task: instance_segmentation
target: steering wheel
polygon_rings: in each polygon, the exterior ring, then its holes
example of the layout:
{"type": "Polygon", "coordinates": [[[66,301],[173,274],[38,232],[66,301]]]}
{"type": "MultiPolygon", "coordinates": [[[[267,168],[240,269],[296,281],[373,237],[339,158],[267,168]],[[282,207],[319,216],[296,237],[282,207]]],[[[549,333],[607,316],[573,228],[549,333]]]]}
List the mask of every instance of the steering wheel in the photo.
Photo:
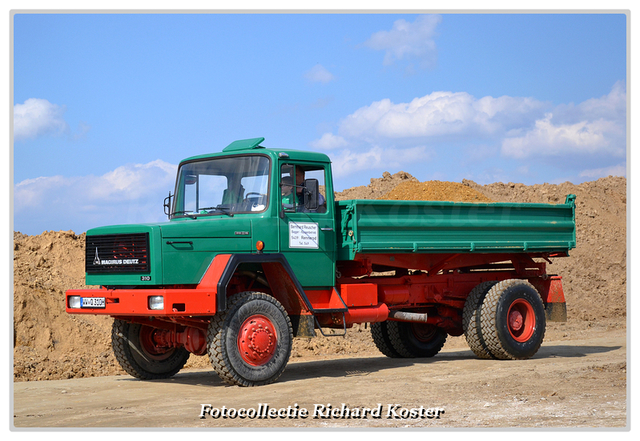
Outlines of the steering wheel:
{"type": "Polygon", "coordinates": [[[255,195],[257,199],[258,198],[264,197],[268,196],[266,194],[262,194],[257,192],[250,192],[245,195],[245,199],[249,199],[251,195],[255,195]]]}

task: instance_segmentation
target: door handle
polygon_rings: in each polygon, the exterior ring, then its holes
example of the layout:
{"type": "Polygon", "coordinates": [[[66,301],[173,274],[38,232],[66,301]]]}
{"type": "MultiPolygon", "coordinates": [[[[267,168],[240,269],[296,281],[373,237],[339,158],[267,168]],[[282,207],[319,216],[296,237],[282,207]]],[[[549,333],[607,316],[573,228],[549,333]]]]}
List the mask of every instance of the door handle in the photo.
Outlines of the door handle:
{"type": "Polygon", "coordinates": [[[333,231],[333,227],[324,227],[320,228],[321,230],[322,231],[333,231]]]}

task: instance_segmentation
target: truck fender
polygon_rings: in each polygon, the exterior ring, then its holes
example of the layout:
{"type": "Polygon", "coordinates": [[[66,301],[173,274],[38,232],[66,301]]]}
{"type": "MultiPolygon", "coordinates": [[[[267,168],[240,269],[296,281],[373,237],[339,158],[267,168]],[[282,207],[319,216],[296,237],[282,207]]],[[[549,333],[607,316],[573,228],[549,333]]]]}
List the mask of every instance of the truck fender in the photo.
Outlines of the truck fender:
{"type": "Polygon", "coordinates": [[[218,273],[218,269],[224,264],[224,268],[219,277],[217,284],[216,301],[217,311],[225,311],[227,307],[227,293],[229,282],[242,263],[257,264],[262,266],[266,278],[273,292],[281,295],[274,295],[283,305],[289,314],[309,313],[313,308],[285,256],[280,253],[268,254],[245,254],[219,255],[214,258],[210,267],[214,269],[213,273],[218,273]]]}

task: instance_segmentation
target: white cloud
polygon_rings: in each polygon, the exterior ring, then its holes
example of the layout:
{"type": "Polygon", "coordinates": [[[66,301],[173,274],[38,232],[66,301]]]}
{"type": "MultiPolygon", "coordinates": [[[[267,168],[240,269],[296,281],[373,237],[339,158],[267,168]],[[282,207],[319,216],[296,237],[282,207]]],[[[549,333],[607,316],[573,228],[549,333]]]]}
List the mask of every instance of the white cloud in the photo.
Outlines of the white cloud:
{"type": "Polygon", "coordinates": [[[511,180],[522,179],[522,172],[514,176],[508,175],[526,164],[529,180],[538,179],[549,165],[569,170],[564,175],[577,179],[582,170],[585,176],[599,177],[603,174],[620,174],[625,165],[626,143],[626,93],[623,83],[616,83],[607,95],[575,104],[552,105],[534,98],[505,96],[497,97],[488,96],[477,98],[465,92],[437,91],[404,103],[395,103],[388,99],[383,99],[362,107],[342,119],[332,131],[327,130],[320,138],[310,143],[310,147],[330,152],[336,176],[353,180],[354,173],[364,173],[377,169],[392,170],[403,169],[417,173],[426,170],[433,177],[437,167],[446,167],[454,174],[466,174],[499,176],[511,180]],[[554,158],[562,157],[568,160],[558,161],[554,158]]]}
{"type": "MultiPolygon", "coordinates": [[[[478,99],[464,92],[437,91],[425,96],[416,98],[408,103],[394,103],[387,98],[363,107],[344,118],[338,125],[337,133],[324,133],[321,138],[310,143],[313,148],[336,152],[331,155],[335,176],[345,178],[358,171],[380,169],[391,170],[411,168],[415,170],[421,164],[433,163],[437,146],[466,138],[476,141],[480,138],[489,140],[489,144],[496,138],[500,139],[510,130],[520,127],[523,121],[530,121],[542,114],[546,104],[530,98],[504,97],[494,98],[489,96],[478,99]]],[[[456,154],[454,149],[447,145],[448,155],[456,154]]],[[[469,155],[461,156],[460,161],[469,162],[469,155]]],[[[491,151],[497,154],[497,147],[492,147],[491,151]]]]}
{"type": "Polygon", "coordinates": [[[607,135],[614,133],[618,130],[613,122],[601,120],[590,122],[584,121],[574,124],[554,124],[552,120],[553,114],[547,114],[544,119],[535,121],[535,127],[527,132],[524,136],[505,139],[502,144],[502,153],[506,156],[521,159],[539,155],[550,156],[558,156],[570,153],[592,154],[600,152],[608,152],[617,156],[624,154],[624,150],[617,145],[612,145],[607,135]]]}
{"type": "Polygon", "coordinates": [[[438,15],[420,15],[412,24],[403,19],[395,21],[391,30],[387,31],[380,31],[373,34],[364,44],[366,46],[375,50],[381,50],[385,51],[385,55],[383,63],[387,65],[393,64],[396,60],[413,59],[411,58],[420,59],[422,67],[427,67],[433,65],[436,55],[436,45],[434,39],[436,35],[436,29],[442,18],[438,15]]]}
{"type": "Polygon", "coordinates": [[[339,122],[336,134],[327,133],[310,145],[320,149],[332,149],[364,144],[383,146],[403,140],[410,145],[466,139],[486,139],[501,146],[501,153],[506,157],[521,159],[536,155],[554,156],[574,153],[588,155],[603,153],[620,157],[626,152],[626,96],[623,85],[617,83],[608,95],[597,99],[591,99],[577,105],[562,105],[550,110],[550,104],[530,98],[504,96],[496,98],[488,96],[478,99],[465,92],[451,92],[439,91],[414,99],[410,102],[397,104],[386,98],[360,108],[339,122]]]}
{"type": "Polygon", "coordinates": [[[580,176],[586,178],[595,179],[606,176],[623,176],[623,177],[627,175],[626,164],[619,164],[609,167],[601,168],[585,170],[580,173],[580,176]]]}
{"type": "Polygon", "coordinates": [[[78,125],[76,133],[73,134],[72,139],[75,140],[80,140],[84,138],[85,138],[86,134],[90,131],[91,127],[90,125],[84,122],[80,122],[78,125]]]}
{"type": "Polygon", "coordinates": [[[62,106],[50,103],[47,99],[29,98],[22,104],[14,104],[14,139],[17,141],[28,139],[33,139],[43,135],[59,135],[69,130],[68,125],[63,117],[66,109],[62,106]]]}
{"type": "Polygon", "coordinates": [[[15,185],[14,190],[14,207],[16,211],[33,209],[38,210],[42,208],[44,204],[54,196],[58,190],[67,187],[71,181],[63,176],[53,176],[51,177],[40,177],[33,179],[27,179],[15,185]]]}
{"type": "Polygon", "coordinates": [[[587,100],[577,105],[562,105],[547,114],[541,119],[537,119],[531,128],[523,131],[516,136],[507,137],[502,142],[502,154],[508,157],[523,159],[535,156],[558,156],[570,154],[588,155],[603,154],[616,157],[623,157],[626,152],[626,94],[622,83],[616,83],[609,94],[600,98],[587,100]]]}
{"type": "Polygon", "coordinates": [[[102,225],[136,222],[153,222],[165,219],[162,207],[162,200],[173,188],[177,166],[158,160],[143,164],[133,164],[122,166],[101,176],[65,177],[61,176],[43,177],[25,180],[14,186],[14,226],[16,230],[36,234],[51,228],[55,217],[59,229],[72,229],[77,232],[82,232],[89,228],[102,225]],[[32,215],[39,212],[38,216],[32,215]]]}
{"type": "Polygon", "coordinates": [[[619,121],[625,121],[626,117],[626,105],[627,105],[625,84],[621,81],[617,81],[608,94],[599,98],[595,98],[589,99],[577,105],[572,104],[564,105],[559,105],[554,111],[554,116],[565,122],[577,122],[583,120],[594,120],[601,119],[619,121]]]}
{"type": "Polygon", "coordinates": [[[367,150],[361,152],[345,149],[330,155],[331,157],[333,173],[335,177],[340,178],[349,176],[357,172],[365,170],[369,171],[377,169],[392,170],[398,170],[408,165],[419,163],[426,163],[434,157],[434,153],[426,146],[416,146],[408,148],[399,148],[393,147],[385,148],[378,146],[373,146],[367,150]]]}
{"type": "Polygon", "coordinates": [[[330,72],[326,68],[319,63],[312,68],[308,71],[304,75],[306,79],[312,82],[319,82],[325,84],[331,81],[335,80],[335,76],[330,72]]]}
{"type": "Polygon", "coordinates": [[[96,179],[91,179],[88,188],[92,199],[98,197],[135,200],[145,196],[148,192],[160,187],[165,188],[173,183],[177,167],[160,160],[157,160],[146,164],[135,164],[122,166],[96,179]]]}
{"type": "Polygon", "coordinates": [[[332,168],[334,176],[338,178],[346,176],[358,171],[374,169],[383,165],[383,150],[379,147],[375,146],[364,152],[356,152],[346,149],[331,158],[332,162],[332,168]]]}
{"type": "Polygon", "coordinates": [[[439,91],[413,100],[409,103],[395,104],[388,99],[381,100],[359,109],[341,121],[338,132],[344,137],[361,138],[370,140],[377,137],[392,138],[430,137],[448,135],[485,135],[508,130],[519,125],[522,120],[530,119],[532,115],[539,115],[545,104],[530,98],[499,97],[495,98],[489,96],[478,99],[465,92],[445,92],[439,91]]]}
{"type": "Polygon", "coordinates": [[[345,139],[340,136],[333,135],[332,133],[326,133],[319,139],[311,142],[310,145],[312,148],[323,151],[346,147],[348,143],[345,139]]]}

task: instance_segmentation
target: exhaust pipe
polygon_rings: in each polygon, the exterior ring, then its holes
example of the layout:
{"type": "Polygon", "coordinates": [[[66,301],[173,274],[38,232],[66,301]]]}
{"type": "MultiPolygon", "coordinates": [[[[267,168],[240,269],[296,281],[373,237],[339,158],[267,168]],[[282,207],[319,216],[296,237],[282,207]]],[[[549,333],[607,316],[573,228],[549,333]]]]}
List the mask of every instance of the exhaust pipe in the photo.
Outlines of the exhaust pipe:
{"type": "Polygon", "coordinates": [[[389,313],[388,318],[396,321],[411,322],[426,323],[428,318],[427,314],[408,312],[403,311],[391,310],[389,313]]]}
{"type": "Polygon", "coordinates": [[[386,304],[383,303],[373,307],[353,307],[344,312],[344,318],[347,326],[357,323],[367,323],[382,322],[388,320],[407,322],[427,323],[428,314],[425,314],[393,310],[389,310],[386,304]]]}

